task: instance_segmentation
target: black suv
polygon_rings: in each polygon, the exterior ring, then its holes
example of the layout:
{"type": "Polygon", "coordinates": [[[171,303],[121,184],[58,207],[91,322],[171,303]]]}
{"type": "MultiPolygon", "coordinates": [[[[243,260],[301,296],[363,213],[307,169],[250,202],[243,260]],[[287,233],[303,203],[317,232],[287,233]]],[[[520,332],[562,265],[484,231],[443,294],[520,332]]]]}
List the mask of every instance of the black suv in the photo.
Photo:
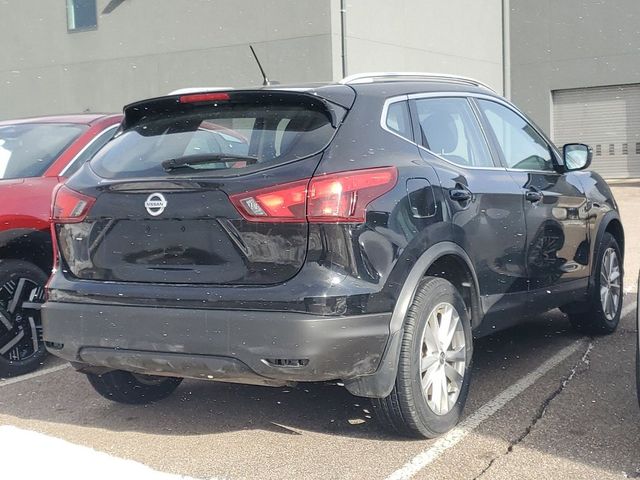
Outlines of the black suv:
{"type": "Polygon", "coordinates": [[[128,105],[117,137],[55,194],[53,214],[58,262],[43,309],[44,337],[51,352],[73,363],[102,395],[118,402],[139,403],[161,399],[175,390],[182,378],[281,386],[295,382],[340,380],[352,394],[372,398],[379,420],[402,435],[433,437],[453,427],[461,415],[469,387],[474,337],[509,327],[538,312],[561,307],[580,331],[612,333],[619,322],[622,298],[623,230],[612,194],[598,174],[584,171],[592,157],[587,145],[565,145],[562,156],[540,130],[508,102],[477,81],[443,75],[391,74],[351,77],[337,84],[199,92],[151,99],[128,105]]]}

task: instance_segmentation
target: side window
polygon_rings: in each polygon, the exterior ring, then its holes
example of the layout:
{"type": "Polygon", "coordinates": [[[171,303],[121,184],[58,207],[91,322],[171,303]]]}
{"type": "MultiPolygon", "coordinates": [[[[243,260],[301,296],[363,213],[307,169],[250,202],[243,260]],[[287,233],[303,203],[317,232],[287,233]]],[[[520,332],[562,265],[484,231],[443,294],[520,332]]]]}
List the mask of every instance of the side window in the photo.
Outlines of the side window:
{"type": "Polygon", "coordinates": [[[552,153],[548,144],[527,121],[507,107],[488,100],[478,100],[480,108],[486,117],[501,149],[507,166],[514,169],[553,171],[552,153]]]}
{"type": "Polygon", "coordinates": [[[386,123],[387,128],[407,139],[411,140],[413,137],[411,130],[411,124],[409,111],[407,101],[399,101],[389,105],[387,112],[386,123]]]}
{"type": "Polygon", "coordinates": [[[113,138],[117,130],[117,125],[108,128],[98,135],[88,147],[77,156],[61,174],[65,177],[70,177],[77,171],[101,149],[107,142],[113,138]]]}
{"type": "Polygon", "coordinates": [[[426,148],[446,159],[461,166],[484,167],[494,167],[491,155],[476,118],[467,99],[463,98],[428,98],[416,100],[416,108],[422,135],[421,143],[426,148]]]}

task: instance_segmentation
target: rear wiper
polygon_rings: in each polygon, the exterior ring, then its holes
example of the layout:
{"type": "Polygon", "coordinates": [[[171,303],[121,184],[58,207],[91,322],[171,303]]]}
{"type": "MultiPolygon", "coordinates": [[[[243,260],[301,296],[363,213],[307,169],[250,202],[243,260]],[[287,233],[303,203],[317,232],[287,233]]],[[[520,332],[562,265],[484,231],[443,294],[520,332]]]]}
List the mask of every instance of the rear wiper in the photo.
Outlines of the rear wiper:
{"type": "Polygon", "coordinates": [[[161,164],[165,171],[170,171],[182,168],[190,168],[191,166],[207,164],[217,164],[231,162],[246,162],[247,165],[251,165],[257,163],[258,159],[255,157],[231,154],[195,154],[167,160],[163,161],[161,164]]]}

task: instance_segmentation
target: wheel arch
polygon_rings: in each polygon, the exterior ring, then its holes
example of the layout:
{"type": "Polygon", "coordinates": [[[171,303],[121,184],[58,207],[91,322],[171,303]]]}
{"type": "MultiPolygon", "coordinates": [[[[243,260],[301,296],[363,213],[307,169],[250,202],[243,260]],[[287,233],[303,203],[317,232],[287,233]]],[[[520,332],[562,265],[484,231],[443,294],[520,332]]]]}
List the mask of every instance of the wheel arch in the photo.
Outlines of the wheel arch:
{"type": "Polygon", "coordinates": [[[599,246],[605,233],[611,234],[616,240],[619,246],[621,254],[624,260],[625,241],[624,230],[620,217],[616,211],[610,211],[604,216],[599,225],[595,240],[594,248],[592,249],[591,268],[589,280],[589,292],[595,283],[596,268],[595,264],[599,249],[599,246]]]}
{"type": "Polygon", "coordinates": [[[616,240],[620,248],[621,253],[624,258],[625,245],[625,241],[624,230],[621,221],[618,216],[613,216],[608,222],[605,227],[604,231],[611,234],[616,240]]]}
{"type": "Polygon", "coordinates": [[[50,233],[46,231],[31,229],[14,229],[0,232],[0,260],[21,260],[30,262],[42,269],[47,275],[51,272],[53,261],[52,245],[50,233]]]}
{"type": "Polygon", "coordinates": [[[394,385],[399,361],[401,344],[404,331],[404,323],[407,312],[414,299],[419,283],[425,276],[430,275],[450,280],[458,288],[463,287],[461,293],[467,305],[472,323],[472,329],[480,325],[483,315],[480,302],[478,280],[470,258],[463,248],[452,242],[444,241],[436,244],[425,251],[417,260],[407,276],[397,299],[390,323],[390,336],[378,370],[373,374],[345,381],[345,386],[350,393],[359,396],[373,398],[383,398],[390,394],[394,385]],[[469,282],[469,286],[462,285],[469,282]]]}
{"type": "Polygon", "coordinates": [[[477,327],[482,319],[482,315],[479,298],[479,286],[477,276],[469,256],[458,244],[447,241],[436,243],[420,256],[407,276],[399,295],[393,312],[390,324],[390,330],[392,334],[402,328],[407,311],[413,300],[420,281],[425,276],[434,276],[451,281],[461,293],[469,310],[473,328],[477,327]]]}

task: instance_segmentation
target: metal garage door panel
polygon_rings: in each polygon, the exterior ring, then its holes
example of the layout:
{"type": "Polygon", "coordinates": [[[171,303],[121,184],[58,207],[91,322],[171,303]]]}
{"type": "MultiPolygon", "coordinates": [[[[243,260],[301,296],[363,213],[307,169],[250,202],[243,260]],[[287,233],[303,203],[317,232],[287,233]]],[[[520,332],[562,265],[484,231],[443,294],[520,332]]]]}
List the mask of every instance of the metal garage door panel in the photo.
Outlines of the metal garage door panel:
{"type": "Polygon", "coordinates": [[[566,143],[575,142],[587,143],[594,148],[594,157],[592,168],[606,178],[640,177],[640,84],[632,85],[600,87],[553,91],[553,138],[555,143],[560,146],[566,143]]]}

